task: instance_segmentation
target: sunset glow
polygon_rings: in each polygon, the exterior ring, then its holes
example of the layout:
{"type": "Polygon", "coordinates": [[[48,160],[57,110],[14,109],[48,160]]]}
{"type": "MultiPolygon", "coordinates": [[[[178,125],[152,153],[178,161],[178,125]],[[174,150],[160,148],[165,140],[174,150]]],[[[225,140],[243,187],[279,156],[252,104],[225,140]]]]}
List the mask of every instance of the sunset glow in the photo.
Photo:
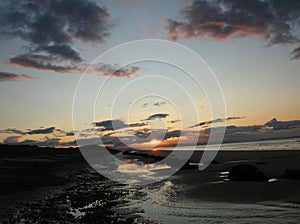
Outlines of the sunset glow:
{"type": "Polygon", "coordinates": [[[151,140],[150,144],[155,145],[159,144],[161,142],[159,141],[154,139],[152,140],[151,140]]]}

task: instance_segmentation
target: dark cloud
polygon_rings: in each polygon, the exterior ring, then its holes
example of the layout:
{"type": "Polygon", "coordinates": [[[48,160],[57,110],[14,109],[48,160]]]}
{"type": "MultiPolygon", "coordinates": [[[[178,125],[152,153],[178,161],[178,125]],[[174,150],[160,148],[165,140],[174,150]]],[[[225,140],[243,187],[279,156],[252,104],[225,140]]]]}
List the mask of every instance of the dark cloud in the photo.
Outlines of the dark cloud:
{"type": "Polygon", "coordinates": [[[170,131],[166,132],[163,130],[151,130],[148,128],[141,128],[143,129],[134,130],[134,136],[130,135],[120,137],[120,139],[113,134],[112,133],[104,135],[101,138],[103,144],[109,147],[114,147],[118,148],[119,147],[123,148],[127,147],[132,144],[134,144],[139,149],[138,144],[141,144],[148,143],[149,139],[146,139],[151,135],[152,139],[157,139],[162,141],[177,137],[180,137],[182,131],[178,130],[170,131]],[[124,142],[120,141],[123,140],[124,142]]]}
{"type": "Polygon", "coordinates": [[[120,148],[126,148],[127,146],[117,137],[113,135],[109,134],[102,136],[101,139],[102,143],[107,147],[120,148]]]}
{"type": "Polygon", "coordinates": [[[226,134],[238,133],[245,132],[249,133],[253,132],[257,132],[261,130],[263,126],[261,125],[245,126],[237,126],[231,125],[233,126],[227,126],[226,129],[226,134]]]}
{"type": "Polygon", "coordinates": [[[111,131],[123,128],[128,127],[128,126],[124,121],[117,119],[113,120],[106,120],[98,122],[94,122],[93,124],[97,127],[103,127],[99,130],[102,131],[111,131]]]}
{"type": "Polygon", "coordinates": [[[81,73],[82,69],[81,71],[78,67],[71,65],[72,66],[56,65],[52,64],[53,60],[54,62],[54,57],[52,56],[41,55],[33,54],[27,53],[29,54],[24,54],[18,55],[10,59],[9,65],[14,65],[31,68],[42,70],[50,70],[61,73],[71,73],[69,72],[77,73],[81,73]]]}
{"type": "Polygon", "coordinates": [[[35,49],[34,51],[37,52],[46,52],[54,57],[56,57],[56,60],[70,60],[74,62],[79,62],[82,60],[78,52],[71,48],[70,45],[64,44],[59,44],[55,45],[45,46],[40,46],[35,49]]]}
{"type": "Polygon", "coordinates": [[[231,120],[233,120],[242,119],[246,117],[232,116],[234,117],[228,117],[224,119],[223,118],[219,118],[209,121],[204,121],[194,125],[193,125],[188,128],[192,128],[200,126],[204,126],[214,123],[220,123],[225,122],[231,120]]]}
{"type": "Polygon", "coordinates": [[[3,142],[3,144],[16,145],[35,145],[41,147],[54,147],[61,146],[59,147],[66,146],[77,146],[76,141],[64,142],[60,142],[61,139],[59,138],[47,138],[47,139],[43,141],[39,141],[31,139],[26,139],[22,141],[20,141],[20,136],[13,136],[6,138],[3,142]]]}
{"type": "Polygon", "coordinates": [[[156,102],[152,104],[154,105],[152,106],[160,107],[162,105],[166,104],[166,102],[156,102]]]}
{"type": "MultiPolygon", "coordinates": [[[[298,133],[293,131],[300,128],[300,120],[286,121],[279,121],[275,118],[273,118],[273,119],[266,123],[262,125],[239,126],[233,126],[235,125],[227,126],[226,129],[225,136],[227,140],[231,138],[231,141],[237,141],[251,139],[251,135],[255,135],[255,138],[260,139],[268,138],[268,137],[272,136],[276,137],[280,137],[280,131],[287,130],[291,130],[292,132],[287,134],[292,134],[292,136],[296,136],[294,135],[298,133]],[[235,136],[236,140],[233,138],[235,136]]],[[[211,132],[211,128],[208,128],[204,130],[204,134],[209,134],[211,132]]],[[[216,132],[219,129],[225,128],[223,127],[215,127],[217,128],[213,128],[216,132]]],[[[289,135],[284,136],[284,135],[281,136],[288,137],[289,135]]]]}
{"type": "Polygon", "coordinates": [[[275,118],[273,118],[273,119],[265,124],[266,127],[272,127],[274,131],[275,130],[278,130],[291,129],[295,128],[300,127],[300,120],[286,121],[279,121],[275,118]]]}
{"type": "Polygon", "coordinates": [[[37,54],[41,57],[46,55],[48,60],[43,60],[39,58],[35,65],[32,60],[17,64],[18,65],[40,69],[49,69],[55,71],[61,72],[65,70],[58,65],[53,65],[50,61],[55,62],[60,61],[81,62],[82,60],[78,52],[72,48],[72,44],[77,40],[85,42],[95,42],[102,43],[106,37],[110,34],[111,25],[108,21],[110,16],[107,10],[96,3],[88,0],[53,0],[49,1],[45,0],[38,1],[32,0],[27,0],[19,1],[15,0],[9,1],[0,0],[2,8],[0,14],[0,20],[1,24],[0,31],[0,36],[4,38],[20,38],[28,43],[28,52],[23,53],[32,55],[37,54]]]}
{"type": "MultiPolygon", "coordinates": [[[[141,127],[146,125],[149,123],[142,122],[138,122],[136,123],[126,124],[124,121],[117,119],[113,120],[106,120],[92,123],[97,127],[100,127],[99,131],[112,131],[124,128],[127,128],[132,127],[130,128],[141,127]]],[[[88,130],[90,130],[89,128],[88,130]]]]}
{"type": "MultiPolygon", "coordinates": [[[[134,135],[140,138],[145,138],[149,137],[152,132],[150,129],[146,128],[143,129],[135,130],[134,135]]],[[[181,131],[179,130],[175,130],[173,131],[169,131],[165,133],[162,137],[162,140],[166,140],[170,138],[176,137],[180,137],[181,133],[181,131]]],[[[161,135],[159,130],[155,130],[155,133],[159,136],[161,135]]],[[[158,139],[160,139],[159,137],[158,139]]]]}
{"type": "Polygon", "coordinates": [[[300,59],[300,47],[297,48],[292,51],[292,56],[293,54],[292,59],[300,59]]]}
{"type": "Polygon", "coordinates": [[[65,135],[68,136],[74,136],[76,134],[73,132],[66,132],[65,135]]]}
{"type": "Polygon", "coordinates": [[[59,146],[63,147],[68,146],[77,146],[77,144],[75,140],[69,141],[61,141],[63,137],[74,136],[74,132],[70,131],[66,131],[59,129],[57,129],[54,127],[45,128],[41,127],[42,128],[34,129],[27,129],[26,131],[18,130],[20,129],[11,128],[3,130],[0,130],[0,133],[11,134],[16,134],[19,136],[10,136],[3,140],[3,144],[18,145],[35,145],[43,147],[55,147],[59,146]],[[32,135],[44,135],[45,140],[41,141],[33,139],[28,139],[22,140],[23,137],[23,139],[32,135]]]}
{"type": "Polygon", "coordinates": [[[142,108],[149,107],[147,106],[159,107],[166,104],[167,103],[163,101],[161,102],[148,103],[144,103],[142,106],[142,108]]]}
{"type": "Polygon", "coordinates": [[[144,108],[148,106],[150,104],[148,103],[144,103],[142,106],[142,108],[144,108]]]}
{"type": "MultiPolygon", "coordinates": [[[[137,74],[141,67],[131,66],[119,68],[120,66],[116,64],[109,64],[101,63],[97,65],[90,65],[82,63],[80,64],[65,65],[53,64],[54,61],[61,61],[62,55],[58,57],[53,55],[41,55],[33,53],[27,53],[25,54],[18,55],[10,59],[9,65],[14,65],[31,68],[42,70],[47,70],[54,71],[60,73],[70,73],[81,74],[85,71],[85,74],[93,74],[103,76],[107,76],[119,78],[128,77],[137,74]],[[88,67],[87,71],[85,69],[88,67]]],[[[76,60],[76,55],[74,55],[74,60],[76,60]]]]}
{"type": "Polygon", "coordinates": [[[36,129],[30,130],[27,132],[25,133],[30,135],[39,134],[50,134],[54,132],[55,128],[56,127],[48,127],[50,128],[46,128],[36,129]]]}
{"type": "Polygon", "coordinates": [[[18,74],[3,72],[0,71],[0,82],[9,81],[17,81],[23,79],[36,79],[36,78],[31,76],[22,74],[18,74]]]}
{"type": "Polygon", "coordinates": [[[300,1],[294,0],[254,0],[250,1],[246,0],[216,0],[212,1],[206,0],[196,0],[182,10],[180,20],[168,19],[166,29],[170,39],[175,40],[179,38],[183,38],[187,39],[205,37],[215,40],[223,40],[236,37],[242,37],[255,35],[260,36],[266,40],[269,46],[276,44],[293,44],[299,42],[299,33],[295,32],[299,24],[300,1]]]}
{"type": "Polygon", "coordinates": [[[13,128],[7,128],[9,129],[0,130],[0,133],[12,133],[21,135],[25,135],[26,133],[26,132],[13,128]]]}
{"type": "Polygon", "coordinates": [[[199,139],[201,139],[201,144],[206,144],[208,140],[209,137],[213,135],[218,135],[223,132],[224,128],[225,128],[224,143],[227,142],[233,142],[250,141],[258,139],[263,139],[265,135],[266,131],[263,130],[264,126],[262,125],[241,126],[236,126],[232,125],[230,126],[226,126],[226,127],[223,126],[211,128],[207,128],[202,131],[201,132],[199,139]]]}
{"type": "Polygon", "coordinates": [[[142,122],[138,123],[133,123],[129,124],[129,127],[141,127],[147,125],[148,125],[148,123],[142,122]]]}
{"type": "Polygon", "coordinates": [[[174,120],[170,121],[170,123],[176,123],[180,121],[181,120],[174,120]]]}
{"type": "Polygon", "coordinates": [[[181,130],[173,130],[175,131],[170,131],[165,134],[164,139],[165,140],[170,138],[179,137],[181,136],[181,130]]]}
{"type": "Polygon", "coordinates": [[[58,136],[62,137],[63,136],[74,136],[75,134],[75,132],[73,131],[67,131],[57,128],[56,127],[55,131],[60,134],[58,136]]]}
{"type": "Polygon", "coordinates": [[[87,73],[97,74],[103,76],[108,76],[120,78],[125,77],[129,77],[136,74],[140,69],[140,67],[134,66],[130,66],[119,68],[121,67],[117,64],[110,64],[104,63],[100,63],[97,65],[90,65],[86,72],[87,73]]]}
{"type": "Polygon", "coordinates": [[[169,116],[169,114],[163,113],[156,113],[158,114],[154,114],[150,116],[146,119],[144,120],[151,120],[165,118],[168,116],[169,116]]]}
{"type": "Polygon", "coordinates": [[[4,130],[0,130],[0,133],[11,133],[23,135],[27,135],[44,134],[50,134],[54,133],[55,129],[55,127],[50,127],[48,128],[31,129],[27,130],[29,131],[24,131],[13,128],[9,128],[4,130]]]}
{"type": "Polygon", "coordinates": [[[32,44],[40,46],[48,46],[52,44],[60,44],[73,43],[76,38],[83,41],[103,42],[104,38],[109,35],[110,26],[107,22],[109,15],[106,9],[89,0],[64,0],[38,1],[30,0],[18,1],[14,0],[10,1],[1,1],[2,7],[0,18],[2,23],[0,34],[3,36],[11,38],[18,37],[32,44]]]}
{"type": "Polygon", "coordinates": [[[141,129],[134,131],[134,135],[140,138],[146,138],[150,136],[151,132],[151,130],[147,128],[143,128],[145,129],[141,129]]]}
{"type": "Polygon", "coordinates": [[[231,120],[242,119],[247,118],[245,116],[241,117],[243,116],[231,116],[233,117],[228,117],[227,120],[231,120]]]}

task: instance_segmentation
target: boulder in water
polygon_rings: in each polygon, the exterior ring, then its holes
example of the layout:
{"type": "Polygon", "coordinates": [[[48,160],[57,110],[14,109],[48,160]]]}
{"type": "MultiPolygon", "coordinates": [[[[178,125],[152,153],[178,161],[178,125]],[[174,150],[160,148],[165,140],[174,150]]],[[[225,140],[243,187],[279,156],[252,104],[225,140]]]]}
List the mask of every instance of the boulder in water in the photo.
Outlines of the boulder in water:
{"type": "Polygon", "coordinates": [[[229,180],[234,181],[268,181],[269,178],[262,172],[258,170],[256,166],[248,164],[242,164],[234,166],[230,169],[229,176],[228,175],[229,180]]]}

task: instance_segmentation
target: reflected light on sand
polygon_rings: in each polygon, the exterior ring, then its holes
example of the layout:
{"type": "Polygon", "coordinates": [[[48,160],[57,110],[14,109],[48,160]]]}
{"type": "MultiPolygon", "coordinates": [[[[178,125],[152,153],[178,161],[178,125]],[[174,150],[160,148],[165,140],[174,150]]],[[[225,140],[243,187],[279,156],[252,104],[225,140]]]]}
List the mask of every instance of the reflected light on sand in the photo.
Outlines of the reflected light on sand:
{"type": "Polygon", "coordinates": [[[165,169],[169,169],[171,167],[167,165],[162,165],[148,164],[144,164],[140,165],[136,164],[123,164],[118,167],[117,171],[123,173],[150,173],[148,172],[153,171],[165,169]]]}

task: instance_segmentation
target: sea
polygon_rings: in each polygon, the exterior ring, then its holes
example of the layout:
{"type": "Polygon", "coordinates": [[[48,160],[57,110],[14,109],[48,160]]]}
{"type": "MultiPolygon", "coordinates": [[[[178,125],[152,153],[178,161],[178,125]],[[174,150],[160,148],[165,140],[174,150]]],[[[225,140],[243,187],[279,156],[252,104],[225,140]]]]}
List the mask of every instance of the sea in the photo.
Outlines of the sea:
{"type": "MultiPolygon", "coordinates": [[[[272,150],[299,150],[300,148],[300,137],[298,138],[279,139],[269,140],[265,140],[248,142],[232,143],[221,144],[220,150],[227,151],[253,151],[257,150],[262,151],[267,150],[265,151],[272,150]]],[[[198,146],[197,145],[196,150],[198,149],[202,150],[205,146],[198,146]]]]}

